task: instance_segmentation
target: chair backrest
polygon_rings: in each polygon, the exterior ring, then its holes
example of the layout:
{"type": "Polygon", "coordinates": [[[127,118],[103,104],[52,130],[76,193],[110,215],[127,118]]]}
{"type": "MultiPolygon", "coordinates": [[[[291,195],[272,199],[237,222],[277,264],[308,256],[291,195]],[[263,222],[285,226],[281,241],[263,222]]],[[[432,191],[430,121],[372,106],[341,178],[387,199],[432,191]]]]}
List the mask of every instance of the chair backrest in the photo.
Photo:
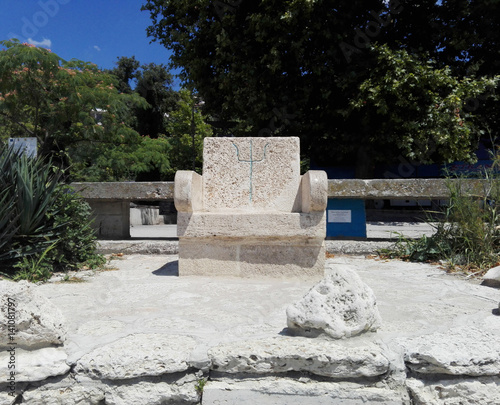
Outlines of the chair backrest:
{"type": "Polygon", "coordinates": [[[203,164],[203,201],[204,209],[208,211],[230,210],[267,210],[291,212],[300,210],[300,143],[297,137],[238,138],[232,137],[219,138],[215,137],[209,137],[204,139],[203,164]]]}

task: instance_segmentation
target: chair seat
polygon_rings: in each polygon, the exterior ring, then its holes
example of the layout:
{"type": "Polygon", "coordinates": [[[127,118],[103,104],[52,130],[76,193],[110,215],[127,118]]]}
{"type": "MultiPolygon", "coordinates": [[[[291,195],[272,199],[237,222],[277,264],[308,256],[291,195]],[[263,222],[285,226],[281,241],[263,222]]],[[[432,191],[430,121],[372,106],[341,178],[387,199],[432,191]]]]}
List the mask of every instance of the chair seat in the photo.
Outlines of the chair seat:
{"type": "Polygon", "coordinates": [[[209,212],[197,211],[190,213],[178,213],[177,233],[179,237],[184,238],[194,237],[199,238],[255,238],[318,239],[323,240],[325,233],[325,212],[302,213],[265,211],[261,212],[239,212],[235,211],[219,212],[209,212]]]}

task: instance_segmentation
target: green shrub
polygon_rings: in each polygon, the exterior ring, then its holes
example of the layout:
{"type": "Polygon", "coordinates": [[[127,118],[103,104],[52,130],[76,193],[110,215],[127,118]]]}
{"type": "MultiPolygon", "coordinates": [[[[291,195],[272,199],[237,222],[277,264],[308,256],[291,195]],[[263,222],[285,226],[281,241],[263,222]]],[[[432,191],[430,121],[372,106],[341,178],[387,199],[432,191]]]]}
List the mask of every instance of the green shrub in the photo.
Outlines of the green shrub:
{"type": "Polygon", "coordinates": [[[458,265],[463,269],[477,269],[486,270],[498,263],[500,250],[500,188],[497,167],[499,162],[495,161],[493,167],[484,171],[482,178],[483,190],[479,194],[471,195],[465,191],[464,182],[464,177],[449,175],[447,184],[450,194],[450,199],[443,216],[435,226],[436,232],[430,237],[424,236],[419,239],[400,238],[392,248],[382,253],[387,256],[401,258],[414,261],[429,261],[442,260],[446,262],[451,269],[458,265]]]}
{"type": "Polygon", "coordinates": [[[65,270],[74,269],[81,263],[89,262],[93,266],[104,263],[104,259],[96,253],[96,238],[90,226],[90,207],[68,187],[61,183],[62,173],[49,162],[39,158],[32,158],[14,151],[0,143],[0,270],[3,274],[16,279],[27,279],[31,281],[41,281],[47,279],[54,270],[65,270]]]}
{"type": "Polygon", "coordinates": [[[50,210],[47,214],[48,218],[53,218],[53,223],[55,228],[59,229],[58,236],[58,242],[54,249],[48,253],[48,259],[54,263],[54,270],[63,271],[76,268],[82,264],[90,268],[95,268],[100,266],[106,262],[103,256],[96,254],[97,242],[94,230],[92,229],[90,220],[92,213],[90,206],[80,196],[75,193],[71,187],[64,185],[59,187],[57,195],[56,205],[54,211],[50,210]]]}

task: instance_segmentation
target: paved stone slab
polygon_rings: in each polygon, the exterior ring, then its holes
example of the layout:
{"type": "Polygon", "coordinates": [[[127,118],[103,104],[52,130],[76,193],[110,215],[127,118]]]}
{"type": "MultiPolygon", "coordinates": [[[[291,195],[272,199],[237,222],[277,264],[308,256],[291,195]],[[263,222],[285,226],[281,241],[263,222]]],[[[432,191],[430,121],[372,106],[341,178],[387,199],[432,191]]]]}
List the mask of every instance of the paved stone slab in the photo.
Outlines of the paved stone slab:
{"type": "Polygon", "coordinates": [[[134,381],[115,385],[109,384],[104,387],[105,395],[106,405],[120,405],[143,404],[152,405],[177,404],[181,405],[200,404],[200,394],[196,389],[196,384],[200,378],[193,374],[189,374],[177,380],[158,378],[150,378],[146,380],[134,381]]]}
{"type": "Polygon", "coordinates": [[[276,379],[241,381],[234,381],[226,380],[222,381],[208,382],[203,393],[203,405],[302,405],[357,405],[364,404],[401,405],[409,403],[409,399],[405,391],[395,391],[387,388],[365,387],[356,384],[344,383],[332,383],[290,380],[277,378],[276,379]]]}
{"type": "Polygon", "coordinates": [[[195,345],[195,340],[186,336],[151,334],[137,334],[125,337],[107,345],[98,348],[84,356],[78,361],[74,371],[78,373],[83,373],[94,378],[101,378],[113,380],[131,379],[143,376],[156,376],[168,373],[182,372],[189,368],[189,356],[195,345]]]}
{"type": "Polygon", "coordinates": [[[23,392],[23,403],[30,404],[57,405],[67,405],[71,404],[86,405],[100,405],[104,403],[105,395],[104,390],[100,383],[91,382],[84,384],[75,380],[72,376],[69,375],[62,379],[51,379],[42,383],[32,384],[27,391],[23,392]]]}
{"type": "Polygon", "coordinates": [[[414,405],[498,405],[500,402],[500,377],[483,377],[481,378],[471,378],[443,380],[428,382],[421,381],[413,378],[407,380],[407,385],[411,393],[414,405]]]}
{"type": "Polygon", "coordinates": [[[257,374],[270,373],[283,373],[293,371],[305,371],[321,376],[346,379],[379,376],[389,371],[389,360],[378,346],[372,345],[357,347],[347,347],[330,340],[314,339],[309,338],[280,336],[275,338],[241,342],[217,346],[209,350],[209,356],[212,362],[212,369],[223,373],[253,373],[257,374]]]}
{"type": "Polygon", "coordinates": [[[411,370],[419,374],[442,374],[476,376],[492,376],[500,374],[500,343],[499,336],[477,328],[467,327],[454,328],[447,333],[440,333],[399,340],[405,349],[405,362],[411,370]]]}

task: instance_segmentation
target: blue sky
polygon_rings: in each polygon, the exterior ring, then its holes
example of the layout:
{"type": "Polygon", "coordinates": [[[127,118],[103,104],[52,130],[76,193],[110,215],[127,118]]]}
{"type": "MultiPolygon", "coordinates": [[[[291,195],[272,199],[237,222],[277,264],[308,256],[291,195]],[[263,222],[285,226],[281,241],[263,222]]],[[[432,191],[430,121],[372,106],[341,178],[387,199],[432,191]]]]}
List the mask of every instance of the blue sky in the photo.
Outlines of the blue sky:
{"type": "MultiPolygon", "coordinates": [[[[118,56],[134,56],[143,64],[154,62],[168,65],[170,52],[158,43],[151,43],[146,34],[146,29],[150,22],[149,13],[140,11],[141,5],[146,1],[136,0],[0,0],[0,40],[9,39],[14,36],[23,41],[48,48],[66,60],[74,58],[94,63],[103,69],[113,68],[118,56]]],[[[176,79],[176,86],[180,83],[176,79]]]]}

